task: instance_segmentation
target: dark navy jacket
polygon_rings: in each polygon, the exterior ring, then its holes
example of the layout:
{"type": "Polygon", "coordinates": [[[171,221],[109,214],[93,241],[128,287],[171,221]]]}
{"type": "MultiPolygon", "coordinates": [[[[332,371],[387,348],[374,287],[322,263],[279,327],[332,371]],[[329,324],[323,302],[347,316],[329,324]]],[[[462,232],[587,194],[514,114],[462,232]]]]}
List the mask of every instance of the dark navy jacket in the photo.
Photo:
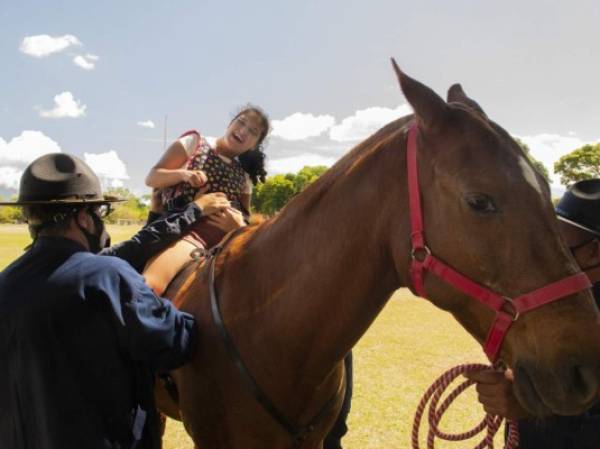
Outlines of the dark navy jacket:
{"type": "MultiPolygon", "coordinates": [[[[152,371],[158,369],[171,369],[181,365],[190,358],[195,331],[193,317],[175,309],[170,302],[155,295],[131,265],[117,257],[94,255],[72,240],[52,237],[40,237],[26,253],[0,273],[0,449],[120,449],[137,447],[135,441],[143,436],[143,448],[155,448],[158,444],[157,425],[152,392],[152,371]]],[[[165,230],[165,220],[127,242],[106,252],[131,256],[134,263],[142,264],[148,257],[177,237],[200,214],[190,208],[189,216],[181,215],[172,220],[171,234],[165,230]],[[160,241],[160,235],[167,235],[166,241],[160,241]]]]}
{"type": "MultiPolygon", "coordinates": [[[[600,449],[600,404],[594,406],[584,414],[576,416],[552,416],[542,421],[524,420],[519,420],[520,441],[518,449],[600,449]]],[[[600,308],[600,282],[593,285],[593,292],[596,302],[600,308]]]]}

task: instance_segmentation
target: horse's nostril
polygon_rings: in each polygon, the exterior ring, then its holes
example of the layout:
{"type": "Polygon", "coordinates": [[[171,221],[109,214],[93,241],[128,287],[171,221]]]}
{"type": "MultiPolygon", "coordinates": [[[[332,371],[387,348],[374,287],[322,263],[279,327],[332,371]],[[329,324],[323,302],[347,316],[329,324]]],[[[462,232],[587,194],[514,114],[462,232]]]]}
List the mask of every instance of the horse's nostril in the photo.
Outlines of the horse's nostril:
{"type": "Polygon", "coordinates": [[[586,366],[576,365],[571,370],[571,381],[575,394],[580,397],[581,401],[585,402],[590,401],[596,396],[598,387],[596,378],[592,369],[586,366]]]}

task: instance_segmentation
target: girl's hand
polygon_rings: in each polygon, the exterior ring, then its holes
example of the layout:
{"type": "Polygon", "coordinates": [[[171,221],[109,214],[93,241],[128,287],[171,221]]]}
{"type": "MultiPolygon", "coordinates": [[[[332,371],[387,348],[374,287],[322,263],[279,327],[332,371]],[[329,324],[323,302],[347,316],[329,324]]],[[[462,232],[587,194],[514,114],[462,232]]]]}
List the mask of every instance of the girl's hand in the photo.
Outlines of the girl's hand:
{"type": "Polygon", "coordinates": [[[199,170],[184,170],[186,169],[180,171],[181,175],[181,180],[188,183],[192,186],[198,188],[205,186],[208,180],[207,175],[203,171],[199,170]]]}
{"type": "Polygon", "coordinates": [[[220,192],[216,192],[218,193],[202,194],[197,195],[194,201],[198,207],[202,210],[204,216],[213,215],[226,209],[230,207],[230,203],[225,194],[220,192]]]}
{"type": "Polygon", "coordinates": [[[241,212],[231,207],[225,209],[214,214],[207,218],[207,222],[215,226],[221,230],[226,233],[232,230],[245,226],[244,218],[241,212]]]}

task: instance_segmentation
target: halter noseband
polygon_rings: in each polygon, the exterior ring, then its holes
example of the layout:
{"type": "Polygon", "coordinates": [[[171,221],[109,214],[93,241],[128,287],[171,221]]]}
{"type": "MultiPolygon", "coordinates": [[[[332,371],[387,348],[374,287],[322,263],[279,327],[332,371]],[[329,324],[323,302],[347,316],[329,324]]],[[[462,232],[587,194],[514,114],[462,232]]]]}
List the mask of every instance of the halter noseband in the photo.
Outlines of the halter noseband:
{"type": "Polygon", "coordinates": [[[586,274],[582,272],[569,276],[540,288],[512,299],[498,294],[468,278],[434,256],[425,243],[418,177],[417,160],[417,145],[418,125],[413,121],[408,131],[407,154],[407,166],[409,201],[411,226],[411,259],[410,273],[413,287],[417,295],[425,298],[423,280],[425,271],[429,271],[445,282],[465,294],[477,300],[493,310],[496,314],[484,344],[484,350],[491,362],[495,361],[503,341],[511,325],[521,314],[585,289],[591,288],[591,283],[586,274]],[[509,313],[506,308],[514,312],[509,313]]]}

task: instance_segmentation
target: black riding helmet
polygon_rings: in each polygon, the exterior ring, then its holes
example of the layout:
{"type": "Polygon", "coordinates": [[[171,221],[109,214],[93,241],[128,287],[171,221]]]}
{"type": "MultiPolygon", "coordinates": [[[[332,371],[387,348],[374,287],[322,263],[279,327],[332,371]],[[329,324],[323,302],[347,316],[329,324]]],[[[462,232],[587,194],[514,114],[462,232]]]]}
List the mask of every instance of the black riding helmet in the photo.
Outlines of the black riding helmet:
{"type": "Polygon", "coordinates": [[[0,202],[0,205],[10,205],[17,206],[49,204],[91,204],[103,204],[122,201],[116,197],[103,196],[99,179],[87,164],[75,156],[63,153],[51,153],[42,156],[30,163],[21,177],[18,198],[15,202],[0,202]]]}
{"type": "Polygon", "coordinates": [[[559,219],[584,230],[596,235],[600,235],[600,179],[589,179],[577,182],[570,186],[556,206],[556,212],[559,219]]]}
{"type": "MultiPolygon", "coordinates": [[[[62,153],[51,153],[40,157],[28,165],[21,178],[18,199],[14,202],[0,202],[0,205],[8,205],[28,207],[40,207],[49,209],[40,216],[27,216],[27,220],[31,237],[35,242],[41,230],[55,224],[63,222],[83,208],[105,205],[115,202],[124,201],[119,198],[103,196],[99,179],[87,164],[75,156],[62,153]]],[[[76,223],[88,242],[89,249],[95,253],[110,244],[110,238],[100,217],[94,213],[90,213],[98,233],[92,234],[77,222],[76,223]]]]}

